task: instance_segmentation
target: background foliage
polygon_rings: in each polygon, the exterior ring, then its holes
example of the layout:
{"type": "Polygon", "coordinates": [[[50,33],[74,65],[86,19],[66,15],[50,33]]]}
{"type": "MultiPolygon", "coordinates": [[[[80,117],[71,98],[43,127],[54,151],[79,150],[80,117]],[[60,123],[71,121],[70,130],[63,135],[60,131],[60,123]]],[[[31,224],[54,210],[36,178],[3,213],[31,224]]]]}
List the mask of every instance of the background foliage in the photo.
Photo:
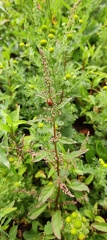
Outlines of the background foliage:
{"type": "Polygon", "coordinates": [[[107,8],[106,0],[91,1],[85,0],[64,0],[66,1],[58,0],[31,0],[27,1],[19,0],[4,0],[0,2],[0,175],[1,179],[0,186],[0,239],[4,240],[7,239],[13,240],[22,239],[28,240],[41,239],[84,240],[82,239],[93,240],[97,239],[102,240],[107,239],[107,221],[106,217],[107,205],[107,189],[106,185],[107,171],[107,116],[106,112],[107,104],[107,38],[107,8]]]}

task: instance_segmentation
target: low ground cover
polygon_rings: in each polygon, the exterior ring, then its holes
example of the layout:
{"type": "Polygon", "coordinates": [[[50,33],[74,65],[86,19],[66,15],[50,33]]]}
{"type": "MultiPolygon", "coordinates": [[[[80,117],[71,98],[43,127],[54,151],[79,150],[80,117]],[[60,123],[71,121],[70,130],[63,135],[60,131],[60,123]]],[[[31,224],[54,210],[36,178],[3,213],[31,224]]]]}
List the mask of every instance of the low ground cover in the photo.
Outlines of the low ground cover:
{"type": "Polygon", "coordinates": [[[107,105],[107,22],[107,5],[105,0],[100,0],[96,1],[90,0],[71,0],[51,0],[31,0],[27,1],[19,0],[5,0],[0,3],[0,121],[0,175],[1,179],[0,186],[0,240],[15,240],[20,239],[29,240],[47,240],[51,239],[74,240],[103,240],[107,239],[107,189],[106,185],[107,177],[107,115],[106,111],[107,105]]]}

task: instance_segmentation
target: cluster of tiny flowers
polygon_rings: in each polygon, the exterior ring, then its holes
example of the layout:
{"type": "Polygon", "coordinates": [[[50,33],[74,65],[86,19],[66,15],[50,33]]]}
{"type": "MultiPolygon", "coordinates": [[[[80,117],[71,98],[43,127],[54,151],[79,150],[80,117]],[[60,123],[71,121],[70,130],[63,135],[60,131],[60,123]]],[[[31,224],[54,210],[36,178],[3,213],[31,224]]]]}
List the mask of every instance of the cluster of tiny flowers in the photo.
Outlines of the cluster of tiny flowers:
{"type": "Polygon", "coordinates": [[[88,228],[88,226],[89,228],[88,223],[86,218],[81,216],[81,215],[78,211],[74,211],[73,213],[68,216],[67,216],[65,220],[66,224],[66,226],[71,235],[76,237],[75,239],[83,240],[86,239],[86,236],[89,231],[88,228]]]}
{"type": "Polygon", "coordinates": [[[20,42],[19,45],[21,47],[25,47],[23,46],[29,47],[31,45],[28,43],[25,44],[24,42],[20,42]]]}
{"type": "Polygon", "coordinates": [[[99,162],[103,167],[107,168],[107,162],[106,164],[102,158],[101,159],[100,157],[99,162]]]}
{"type": "Polygon", "coordinates": [[[72,194],[71,193],[67,187],[64,183],[61,183],[60,186],[60,188],[62,191],[63,192],[67,195],[68,195],[72,198],[75,196],[72,194]]]}
{"type": "MultiPolygon", "coordinates": [[[[54,28],[51,28],[49,31],[48,35],[46,36],[51,40],[53,40],[55,37],[55,32],[56,32],[54,28]]],[[[45,47],[47,44],[47,40],[45,39],[41,39],[40,44],[41,46],[45,47]]],[[[41,30],[46,33],[48,29],[49,28],[45,25],[42,25],[41,30]]],[[[48,50],[52,53],[54,50],[53,46],[52,48],[51,48],[48,50]]]]}
{"type": "Polygon", "coordinates": [[[41,122],[42,123],[38,123],[38,128],[43,128],[44,126],[45,125],[41,122]]]}
{"type": "Polygon", "coordinates": [[[106,85],[102,88],[105,90],[107,90],[107,86],[106,85]]]}
{"type": "Polygon", "coordinates": [[[50,87],[51,81],[50,74],[51,76],[50,72],[47,60],[41,48],[40,50],[39,48],[39,52],[41,56],[42,60],[42,64],[44,68],[44,76],[45,84],[48,88],[49,94],[50,92],[50,87]]]}

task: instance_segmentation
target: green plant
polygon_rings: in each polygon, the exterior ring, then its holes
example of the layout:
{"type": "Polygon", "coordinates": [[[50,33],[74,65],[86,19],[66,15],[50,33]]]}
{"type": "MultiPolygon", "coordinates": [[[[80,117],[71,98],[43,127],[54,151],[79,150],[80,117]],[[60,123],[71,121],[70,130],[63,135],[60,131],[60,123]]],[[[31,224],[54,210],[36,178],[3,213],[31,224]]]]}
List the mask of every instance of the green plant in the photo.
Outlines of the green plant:
{"type": "Polygon", "coordinates": [[[95,2],[86,0],[70,1],[49,0],[45,1],[35,0],[27,2],[16,0],[4,1],[0,8],[1,12],[0,21],[2,28],[0,46],[0,132],[0,139],[1,143],[0,150],[0,175],[1,179],[0,188],[0,208],[7,209],[9,204],[14,203],[14,215],[10,212],[11,218],[6,215],[3,216],[1,226],[4,230],[1,234],[1,238],[23,239],[27,240],[42,239],[83,240],[106,239],[107,235],[106,210],[107,206],[106,187],[107,166],[106,133],[106,96],[107,92],[106,79],[107,75],[106,70],[106,18],[107,12],[106,1],[100,1],[95,2]],[[82,127],[80,120],[82,118],[82,127]]]}
{"type": "Polygon", "coordinates": [[[13,207],[14,203],[15,202],[11,202],[11,203],[6,206],[6,207],[1,209],[0,212],[0,239],[10,239],[11,238],[15,240],[16,239],[17,229],[18,226],[14,226],[10,229],[9,233],[4,232],[9,228],[9,225],[12,219],[12,217],[6,217],[11,214],[10,213],[16,210],[16,207],[13,207]],[[2,237],[3,235],[3,238],[2,237]]]}

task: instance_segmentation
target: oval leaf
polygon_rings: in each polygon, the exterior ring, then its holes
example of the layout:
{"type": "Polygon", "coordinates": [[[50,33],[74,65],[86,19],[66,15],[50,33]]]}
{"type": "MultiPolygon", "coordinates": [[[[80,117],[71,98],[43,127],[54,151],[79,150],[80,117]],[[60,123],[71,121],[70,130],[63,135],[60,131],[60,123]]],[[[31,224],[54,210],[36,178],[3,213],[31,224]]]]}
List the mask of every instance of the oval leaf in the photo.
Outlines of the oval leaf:
{"type": "Polygon", "coordinates": [[[11,131],[10,127],[6,124],[0,124],[0,130],[2,131],[11,132],[11,131]]]}
{"type": "Polygon", "coordinates": [[[16,239],[17,231],[18,226],[16,225],[14,226],[12,226],[9,232],[9,235],[10,239],[16,240],[14,239],[16,239]]]}
{"type": "Polygon", "coordinates": [[[88,151],[88,149],[84,149],[82,150],[81,148],[80,150],[74,151],[68,154],[66,154],[67,160],[71,159],[69,160],[72,161],[70,160],[80,156],[88,151]]]}
{"type": "Polygon", "coordinates": [[[72,180],[70,183],[69,187],[70,185],[70,189],[71,187],[73,190],[80,191],[84,191],[89,192],[89,189],[85,184],[80,182],[81,181],[76,180],[72,180]]]}
{"type": "Polygon", "coordinates": [[[65,99],[60,105],[59,103],[59,107],[58,105],[57,110],[62,108],[68,103],[71,101],[72,97],[70,98],[65,99]]]}
{"type": "Polygon", "coordinates": [[[42,160],[48,156],[48,155],[47,151],[42,151],[38,153],[37,154],[37,155],[35,159],[34,158],[33,162],[38,162],[42,160]]]}
{"type": "Polygon", "coordinates": [[[93,219],[93,212],[91,210],[87,209],[85,211],[84,209],[85,217],[86,215],[89,219],[93,219]]]}
{"type": "Polygon", "coordinates": [[[95,221],[101,223],[101,222],[105,222],[104,218],[103,218],[100,216],[96,216],[94,219],[95,221]]]}
{"type": "Polygon", "coordinates": [[[46,202],[48,198],[50,198],[52,194],[53,194],[55,189],[55,185],[51,184],[53,185],[48,185],[43,188],[40,195],[38,199],[39,203],[42,204],[46,202]]]}
{"type": "Polygon", "coordinates": [[[63,137],[62,137],[58,139],[59,142],[63,144],[73,144],[77,143],[77,142],[69,138],[63,137]]]}
{"type": "Polygon", "coordinates": [[[48,221],[44,228],[44,231],[46,235],[50,235],[53,234],[51,222],[49,221],[48,221]]]}
{"type": "Polygon", "coordinates": [[[41,170],[39,171],[35,174],[35,178],[46,178],[46,176],[44,172],[44,171],[41,170]]]}
{"type": "Polygon", "coordinates": [[[14,211],[18,209],[15,207],[8,207],[6,208],[2,208],[0,211],[0,220],[8,214],[9,214],[14,211]]]}
{"type": "Polygon", "coordinates": [[[103,232],[107,232],[107,223],[93,223],[91,226],[99,231],[103,232]]]}
{"type": "Polygon", "coordinates": [[[37,218],[46,208],[48,204],[45,204],[40,207],[38,209],[36,205],[35,208],[31,209],[31,210],[28,215],[29,219],[33,220],[37,218]]]}
{"type": "Polygon", "coordinates": [[[54,167],[51,167],[48,174],[48,180],[55,172],[56,171],[54,167]]]}
{"type": "Polygon", "coordinates": [[[90,175],[86,178],[85,183],[87,185],[88,185],[93,181],[94,175],[90,175]]]}
{"type": "Polygon", "coordinates": [[[54,213],[52,216],[52,221],[51,219],[52,227],[53,231],[56,238],[61,239],[61,230],[63,226],[63,222],[61,217],[61,213],[60,210],[58,210],[55,212],[54,213]]]}

